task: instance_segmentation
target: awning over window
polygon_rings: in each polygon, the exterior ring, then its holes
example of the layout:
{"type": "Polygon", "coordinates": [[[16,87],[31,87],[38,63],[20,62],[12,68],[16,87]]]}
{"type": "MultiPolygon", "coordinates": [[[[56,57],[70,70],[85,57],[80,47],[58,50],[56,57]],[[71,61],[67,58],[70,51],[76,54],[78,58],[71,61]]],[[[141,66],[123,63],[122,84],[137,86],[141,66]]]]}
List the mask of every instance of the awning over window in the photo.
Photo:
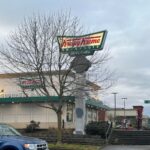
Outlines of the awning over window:
{"type": "MultiPolygon", "coordinates": [[[[10,97],[0,98],[0,104],[13,103],[40,103],[52,101],[50,102],[57,102],[55,103],[59,102],[60,98],[59,96],[37,96],[33,97],[10,97]]],[[[102,101],[96,100],[92,98],[90,98],[86,100],[86,106],[88,107],[92,107],[98,109],[109,109],[109,107],[105,105],[104,105],[102,101]]],[[[63,101],[69,103],[67,102],[74,103],[75,99],[75,97],[73,96],[63,96],[63,101]]]]}

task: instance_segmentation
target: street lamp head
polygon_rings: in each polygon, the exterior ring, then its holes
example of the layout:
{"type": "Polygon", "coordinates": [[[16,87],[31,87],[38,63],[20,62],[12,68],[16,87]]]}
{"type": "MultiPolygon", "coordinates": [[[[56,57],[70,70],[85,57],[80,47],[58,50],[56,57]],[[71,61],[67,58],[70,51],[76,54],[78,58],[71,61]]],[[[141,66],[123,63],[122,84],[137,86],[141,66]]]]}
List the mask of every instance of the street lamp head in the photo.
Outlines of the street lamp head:
{"type": "Polygon", "coordinates": [[[1,93],[5,92],[4,91],[4,90],[3,88],[0,92],[1,93]]]}
{"type": "Polygon", "coordinates": [[[116,98],[117,92],[113,92],[112,94],[114,95],[114,126],[116,126],[116,98]]]}

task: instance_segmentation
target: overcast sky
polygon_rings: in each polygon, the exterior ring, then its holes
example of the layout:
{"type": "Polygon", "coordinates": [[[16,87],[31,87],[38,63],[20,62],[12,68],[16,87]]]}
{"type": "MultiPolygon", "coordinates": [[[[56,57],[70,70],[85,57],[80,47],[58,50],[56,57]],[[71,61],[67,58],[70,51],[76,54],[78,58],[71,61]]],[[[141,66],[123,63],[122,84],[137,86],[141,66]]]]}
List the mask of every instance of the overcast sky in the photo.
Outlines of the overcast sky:
{"type": "Polygon", "coordinates": [[[144,105],[144,114],[150,115],[150,104],[144,104],[144,99],[150,99],[150,37],[149,39],[150,31],[150,0],[123,0],[125,1],[117,0],[0,0],[0,43],[3,43],[8,34],[18,26],[22,21],[25,17],[30,16],[34,13],[39,13],[46,14],[63,10],[71,10],[72,14],[78,17],[83,25],[90,31],[100,31],[106,29],[108,30],[108,35],[106,40],[105,47],[110,49],[112,58],[110,65],[111,68],[115,70],[118,77],[118,81],[116,85],[110,89],[107,93],[101,97],[102,101],[112,107],[114,106],[114,104],[112,92],[118,92],[117,97],[117,107],[123,107],[123,102],[122,98],[127,97],[126,105],[129,109],[134,105],[144,105]]]}

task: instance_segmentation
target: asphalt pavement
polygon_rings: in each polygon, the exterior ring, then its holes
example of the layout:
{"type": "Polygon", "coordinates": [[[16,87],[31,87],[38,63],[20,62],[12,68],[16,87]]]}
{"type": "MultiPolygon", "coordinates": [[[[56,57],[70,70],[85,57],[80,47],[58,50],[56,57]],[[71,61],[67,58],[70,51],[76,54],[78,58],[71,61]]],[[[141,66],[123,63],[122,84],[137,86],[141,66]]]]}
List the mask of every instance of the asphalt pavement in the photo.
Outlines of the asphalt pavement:
{"type": "Polygon", "coordinates": [[[109,145],[105,147],[101,150],[150,150],[150,145],[134,145],[136,146],[132,145],[109,145]]]}

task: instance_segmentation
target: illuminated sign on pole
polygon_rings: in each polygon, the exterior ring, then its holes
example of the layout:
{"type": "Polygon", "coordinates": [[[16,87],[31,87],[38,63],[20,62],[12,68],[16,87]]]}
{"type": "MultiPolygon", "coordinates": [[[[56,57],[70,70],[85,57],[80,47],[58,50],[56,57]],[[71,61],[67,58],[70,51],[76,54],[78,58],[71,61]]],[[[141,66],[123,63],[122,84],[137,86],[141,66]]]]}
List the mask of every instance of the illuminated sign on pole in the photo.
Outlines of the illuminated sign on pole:
{"type": "Polygon", "coordinates": [[[102,50],[104,46],[105,41],[107,33],[106,29],[105,31],[102,31],[90,34],[79,36],[58,36],[58,40],[59,46],[60,51],[63,53],[69,54],[70,56],[83,55],[93,55],[95,50],[102,50]]]}

